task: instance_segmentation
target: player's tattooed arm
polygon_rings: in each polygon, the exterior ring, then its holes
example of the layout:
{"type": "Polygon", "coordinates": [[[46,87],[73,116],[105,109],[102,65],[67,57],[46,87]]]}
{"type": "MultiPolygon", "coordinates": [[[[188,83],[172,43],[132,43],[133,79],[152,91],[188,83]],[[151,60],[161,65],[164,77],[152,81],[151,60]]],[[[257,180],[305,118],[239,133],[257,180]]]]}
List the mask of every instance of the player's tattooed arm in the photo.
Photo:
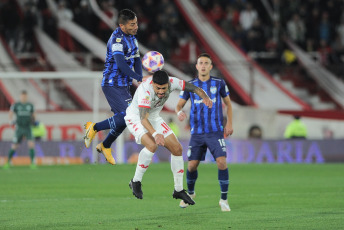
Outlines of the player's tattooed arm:
{"type": "Polygon", "coordinates": [[[149,115],[150,108],[139,107],[139,111],[141,123],[147,131],[151,134],[152,134],[156,131],[151,124],[148,119],[149,115]]]}
{"type": "Polygon", "coordinates": [[[202,98],[203,98],[203,99],[208,97],[208,96],[204,90],[188,82],[185,82],[185,88],[184,90],[186,91],[195,93],[202,98]]]}
{"type": "Polygon", "coordinates": [[[148,119],[149,115],[149,112],[150,108],[140,107],[139,108],[140,119],[142,120],[146,118],[148,119]]]}
{"type": "Polygon", "coordinates": [[[212,102],[210,98],[203,89],[196,86],[188,82],[185,82],[185,89],[183,90],[190,92],[196,93],[197,95],[203,99],[203,103],[210,108],[212,107],[212,102]]]}

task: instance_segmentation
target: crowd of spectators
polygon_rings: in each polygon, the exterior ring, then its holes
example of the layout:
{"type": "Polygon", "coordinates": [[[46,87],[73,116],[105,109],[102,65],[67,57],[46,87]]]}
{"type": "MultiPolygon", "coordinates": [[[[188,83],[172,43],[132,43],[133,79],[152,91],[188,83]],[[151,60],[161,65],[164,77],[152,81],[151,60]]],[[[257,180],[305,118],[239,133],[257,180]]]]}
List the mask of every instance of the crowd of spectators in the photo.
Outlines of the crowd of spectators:
{"type": "Polygon", "coordinates": [[[274,14],[271,17],[261,1],[233,0],[219,0],[215,1],[205,0],[198,0],[200,7],[207,13],[208,17],[212,20],[228,34],[236,43],[241,49],[247,52],[254,51],[268,51],[277,52],[282,51],[285,47],[283,40],[285,38],[289,38],[308,52],[318,52],[320,59],[320,63],[324,65],[344,63],[344,2],[341,0],[329,0],[325,1],[315,0],[307,0],[303,1],[297,0],[284,1],[278,0],[268,1],[274,14]]]}
{"type": "MultiPolygon", "coordinates": [[[[284,37],[288,37],[308,52],[317,52],[323,65],[343,63],[344,45],[344,2],[340,0],[329,0],[325,1],[315,0],[294,0],[286,1],[276,0],[270,1],[274,14],[272,18],[260,1],[236,0],[197,0],[198,5],[207,15],[218,26],[245,52],[267,52],[282,52],[285,48],[284,37]]],[[[18,6],[15,1],[7,0],[0,0],[0,32],[6,39],[11,48],[16,52],[32,51],[34,47],[33,27],[38,25],[51,37],[57,41],[68,51],[77,52],[80,46],[59,27],[58,20],[72,20],[90,32],[106,42],[113,31],[93,13],[88,0],[72,0],[68,1],[56,0],[58,7],[57,17],[50,11],[45,0],[28,0],[22,10],[18,11],[18,6]]],[[[124,1],[106,0],[96,0],[102,11],[116,24],[118,10],[125,8],[130,8],[137,14],[139,21],[139,31],[137,36],[139,41],[150,49],[160,51],[166,59],[183,69],[186,62],[194,64],[198,54],[201,52],[201,48],[173,1],[167,0],[128,0],[124,1]]]]}

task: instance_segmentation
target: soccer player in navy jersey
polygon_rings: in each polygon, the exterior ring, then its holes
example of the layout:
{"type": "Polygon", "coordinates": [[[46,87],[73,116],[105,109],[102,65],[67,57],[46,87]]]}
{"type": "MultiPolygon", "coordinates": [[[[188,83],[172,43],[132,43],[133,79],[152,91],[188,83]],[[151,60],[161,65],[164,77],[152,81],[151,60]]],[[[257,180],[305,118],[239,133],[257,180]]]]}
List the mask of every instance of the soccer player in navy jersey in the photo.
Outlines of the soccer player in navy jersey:
{"type": "MultiPolygon", "coordinates": [[[[207,149],[208,148],[216,161],[218,168],[218,176],[221,192],[221,197],[219,203],[222,211],[230,211],[230,209],[227,198],[229,179],[226,157],[226,146],[224,138],[233,133],[232,120],[232,110],[231,101],[229,95],[229,91],[223,79],[210,76],[210,72],[212,68],[212,60],[209,54],[203,53],[198,57],[196,67],[198,71],[198,77],[190,82],[196,86],[202,88],[209,96],[213,102],[212,108],[208,108],[201,103],[201,98],[197,95],[191,92],[182,91],[180,95],[180,99],[176,107],[176,111],[178,115],[178,120],[183,121],[187,116],[182,110],[188,99],[191,99],[190,123],[191,131],[191,136],[188,153],[188,159],[187,180],[188,192],[193,199],[195,196],[195,185],[198,175],[197,169],[200,161],[204,161],[207,149]],[[227,107],[227,122],[224,128],[223,125],[222,100],[227,107]]],[[[184,208],[189,205],[181,200],[180,207],[184,208]]]]}
{"type": "Polygon", "coordinates": [[[142,67],[137,39],[135,38],[138,28],[138,23],[136,15],[134,12],[128,9],[124,9],[119,12],[118,19],[119,26],[112,34],[107,44],[107,51],[104,72],[103,70],[102,89],[114,115],[106,120],[97,123],[89,122],[85,123],[85,147],[89,147],[96,133],[102,130],[111,129],[108,135],[104,141],[96,146],[97,151],[103,154],[108,162],[115,165],[115,160],[112,155],[111,145],[124,130],[126,126],[124,119],[126,109],[133,99],[130,92],[130,87],[134,78],[139,84],[142,80],[142,67]],[[132,70],[133,67],[135,71],[132,70]]]}

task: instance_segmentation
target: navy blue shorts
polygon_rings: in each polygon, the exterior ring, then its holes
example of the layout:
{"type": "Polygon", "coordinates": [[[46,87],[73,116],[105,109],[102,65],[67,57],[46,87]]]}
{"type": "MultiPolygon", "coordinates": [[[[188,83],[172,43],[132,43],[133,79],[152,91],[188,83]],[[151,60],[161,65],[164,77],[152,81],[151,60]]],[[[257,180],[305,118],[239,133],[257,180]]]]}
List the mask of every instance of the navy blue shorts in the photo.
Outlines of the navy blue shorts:
{"type": "Polygon", "coordinates": [[[127,108],[130,104],[132,101],[132,97],[130,93],[130,88],[128,87],[117,87],[107,86],[103,86],[102,89],[107,100],[114,114],[122,112],[126,113],[125,112],[127,108]]]}
{"type": "Polygon", "coordinates": [[[197,134],[192,134],[190,140],[188,152],[187,151],[188,160],[195,160],[204,161],[206,155],[207,149],[207,147],[215,159],[219,157],[224,156],[226,157],[227,153],[226,152],[226,146],[223,132],[211,132],[213,133],[197,134]]]}

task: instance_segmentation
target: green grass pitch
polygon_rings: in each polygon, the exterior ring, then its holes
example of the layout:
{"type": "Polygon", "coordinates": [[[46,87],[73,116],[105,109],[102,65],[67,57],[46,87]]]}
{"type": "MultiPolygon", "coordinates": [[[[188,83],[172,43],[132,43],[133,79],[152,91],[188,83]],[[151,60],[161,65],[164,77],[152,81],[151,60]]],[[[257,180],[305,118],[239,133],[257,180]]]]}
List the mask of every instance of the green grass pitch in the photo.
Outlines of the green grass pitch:
{"type": "Polygon", "coordinates": [[[344,164],[305,165],[301,164],[239,164],[229,165],[230,180],[229,195],[229,202],[232,212],[221,212],[218,204],[219,198],[219,186],[217,178],[217,168],[215,164],[201,164],[199,168],[199,176],[196,186],[196,205],[183,209],[178,207],[179,201],[172,198],[173,186],[173,178],[169,163],[158,163],[150,166],[143,179],[143,188],[144,196],[143,200],[136,199],[127,185],[134,174],[136,165],[84,165],[62,166],[42,166],[35,170],[31,170],[28,166],[13,167],[8,170],[0,169],[0,229],[134,229],[140,230],[149,229],[293,229],[344,229],[344,164]]]}

